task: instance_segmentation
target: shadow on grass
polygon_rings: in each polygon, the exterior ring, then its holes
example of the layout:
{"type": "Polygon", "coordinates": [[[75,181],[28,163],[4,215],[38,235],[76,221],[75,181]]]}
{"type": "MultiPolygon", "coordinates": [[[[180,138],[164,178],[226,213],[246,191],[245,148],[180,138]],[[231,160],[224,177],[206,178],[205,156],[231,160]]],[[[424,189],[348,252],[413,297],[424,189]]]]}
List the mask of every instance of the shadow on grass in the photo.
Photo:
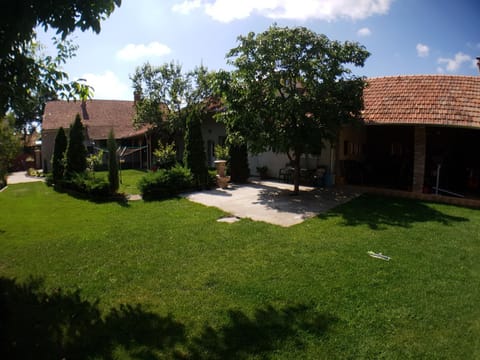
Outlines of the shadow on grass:
{"type": "Polygon", "coordinates": [[[252,318],[239,311],[229,311],[229,322],[217,330],[209,326],[205,326],[200,335],[193,339],[189,347],[189,358],[196,359],[245,359],[254,355],[260,358],[268,358],[268,354],[282,348],[286,341],[293,341],[295,350],[304,347],[302,332],[320,336],[326,332],[330,324],[338,320],[334,317],[316,313],[311,307],[304,305],[287,306],[282,309],[277,309],[271,306],[267,306],[263,309],[257,309],[252,318]]]}
{"type": "Polygon", "coordinates": [[[333,209],[327,213],[318,215],[319,219],[339,216],[343,218],[344,224],[348,226],[367,225],[372,229],[377,230],[385,229],[386,226],[411,227],[414,223],[427,222],[437,222],[443,225],[449,225],[456,222],[465,222],[470,220],[467,218],[445,214],[422,202],[417,200],[371,195],[363,195],[348,203],[333,209]]]}
{"type": "Polygon", "coordinates": [[[81,299],[79,292],[68,293],[58,290],[49,294],[41,290],[42,280],[32,279],[25,284],[18,284],[13,280],[0,277],[0,311],[1,321],[0,325],[1,345],[1,359],[81,359],[97,357],[107,359],[113,358],[115,349],[120,346],[134,356],[154,359],[156,351],[166,352],[174,348],[174,344],[185,341],[185,330],[183,324],[176,321],[170,316],[164,317],[143,310],[140,305],[135,306],[123,305],[118,308],[113,308],[103,317],[96,302],[92,303],[81,299]]]}
{"type": "Polygon", "coordinates": [[[96,204],[115,203],[123,207],[130,207],[128,200],[127,195],[122,193],[118,193],[110,196],[96,196],[90,195],[77,191],[60,187],[53,186],[54,191],[59,193],[66,194],[76,199],[88,201],[96,204]]]}
{"type": "Polygon", "coordinates": [[[295,348],[301,348],[303,344],[303,335],[307,333],[320,336],[326,332],[329,325],[337,319],[319,314],[310,306],[302,305],[290,306],[280,309],[269,306],[255,311],[253,317],[249,317],[239,310],[230,311],[227,323],[216,330],[207,324],[197,336],[188,337],[185,326],[170,315],[165,317],[144,310],[141,306],[122,305],[104,312],[99,309],[98,302],[90,302],[82,299],[79,291],[68,293],[59,289],[48,293],[43,290],[43,281],[39,279],[31,279],[22,285],[14,280],[0,277],[0,359],[78,359],[93,358],[112,359],[117,357],[119,351],[133,358],[148,359],[166,358],[189,359],[242,359],[255,354],[265,357],[284,346],[287,340],[294,341],[295,348]]]}

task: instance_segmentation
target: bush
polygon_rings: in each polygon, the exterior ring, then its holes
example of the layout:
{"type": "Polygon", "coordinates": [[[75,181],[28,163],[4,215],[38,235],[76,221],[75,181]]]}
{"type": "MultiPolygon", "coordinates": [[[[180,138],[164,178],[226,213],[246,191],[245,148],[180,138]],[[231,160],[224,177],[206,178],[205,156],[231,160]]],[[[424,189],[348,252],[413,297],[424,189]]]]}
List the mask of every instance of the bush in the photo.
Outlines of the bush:
{"type": "Polygon", "coordinates": [[[81,173],[74,173],[69,179],[62,182],[62,188],[68,190],[72,190],[76,192],[81,193],[93,198],[102,198],[110,196],[110,191],[109,184],[108,180],[102,177],[97,177],[92,173],[86,172],[81,173]]]}
{"type": "Polygon", "coordinates": [[[158,168],[171,169],[176,163],[176,156],[175,143],[167,144],[164,145],[160,140],[158,143],[158,149],[155,150],[153,154],[154,154],[158,168]]]}
{"type": "Polygon", "coordinates": [[[215,169],[209,169],[208,172],[208,184],[207,184],[209,188],[216,188],[217,186],[217,182],[216,178],[217,172],[215,169]]]}
{"type": "Polygon", "coordinates": [[[143,199],[146,200],[160,199],[170,197],[189,189],[193,188],[193,177],[191,171],[187,168],[177,165],[170,169],[159,169],[158,171],[149,173],[140,179],[138,186],[142,194],[143,199]]]}
{"type": "Polygon", "coordinates": [[[28,168],[27,171],[27,175],[33,177],[41,177],[41,172],[33,168],[28,168]]]}

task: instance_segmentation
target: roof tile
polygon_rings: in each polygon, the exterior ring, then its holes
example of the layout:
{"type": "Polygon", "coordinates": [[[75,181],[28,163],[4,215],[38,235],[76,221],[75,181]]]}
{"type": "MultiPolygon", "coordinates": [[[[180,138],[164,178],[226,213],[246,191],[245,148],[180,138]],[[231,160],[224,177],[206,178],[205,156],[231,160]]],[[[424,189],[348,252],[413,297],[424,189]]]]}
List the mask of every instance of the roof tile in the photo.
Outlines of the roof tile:
{"type": "Polygon", "coordinates": [[[116,139],[127,138],[143,134],[148,130],[147,126],[138,129],[133,126],[133,119],[135,112],[133,101],[103,100],[87,100],[83,106],[82,101],[51,101],[46,104],[43,117],[42,128],[45,130],[57,129],[61,127],[68,128],[74,120],[77,113],[81,116],[83,125],[87,128],[88,137],[96,140],[107,139],[111,129],[113,129],[116,139]]]}
{"type": "Polygon", "coordinates": [[[366,124],[397,124],[420,123],[434,125],[443,125],[480,128],[480,77],[466,76],[431,75],[412,75],[408,76],[400,76],[373,78],[367,80],[368,85],[364,91],[364,109],[363,114],[366,124]]]}

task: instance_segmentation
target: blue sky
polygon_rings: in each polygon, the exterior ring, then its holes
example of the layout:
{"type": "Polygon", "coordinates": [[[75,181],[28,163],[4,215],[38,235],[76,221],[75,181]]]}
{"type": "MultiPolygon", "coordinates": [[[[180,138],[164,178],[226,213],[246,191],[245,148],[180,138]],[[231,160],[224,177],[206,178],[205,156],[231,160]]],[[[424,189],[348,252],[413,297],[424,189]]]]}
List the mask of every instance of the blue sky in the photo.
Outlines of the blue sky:
{"type": "MultiPolygon", "coordinates": [[[[355,74],[373,77],[406,74],[438,74],[479,75],[475,58],[480,55],[480,1],[472,0],[252,0],[122,0],[122,6],[116,9],[108,19],[102,23],[102,31],[97,35],[90,31],[84,33],[77,31],[72,39],[80,46],[76,57],[68,61],[64,68],[69,74],[71,79],[86,78],[88,83],[95,87],[95,99],[116,99],[133,100],[130,76],[137,67],[148,61],[152,64],[159,65],[173,60],[179,62],[185,71],[191,70],[202,63],[210,69],[227,68],[225,57],[226,52],[237,45],[237,36],[253,31],[257,33],[264,31],[275,22],[280,26],[305,26],[318,33],[323,33],[331,39],[357,41],[364,45],[371,54],[364,67],[354,70],[355,74]]],[[[40,42],[48,45],[52,33],[39,33],[40,42]]]]}

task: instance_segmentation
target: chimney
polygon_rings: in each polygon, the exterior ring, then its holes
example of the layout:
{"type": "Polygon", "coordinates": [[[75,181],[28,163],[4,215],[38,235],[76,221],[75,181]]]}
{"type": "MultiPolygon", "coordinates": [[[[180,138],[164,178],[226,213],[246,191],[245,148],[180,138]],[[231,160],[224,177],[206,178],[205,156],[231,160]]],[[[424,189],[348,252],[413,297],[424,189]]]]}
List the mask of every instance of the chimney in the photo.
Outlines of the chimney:
{"type": "Polygon", "coordinates": [[[479,70],[480,73],[480,57],[476,57],[477,62],[477,66],[479,70]]]}

